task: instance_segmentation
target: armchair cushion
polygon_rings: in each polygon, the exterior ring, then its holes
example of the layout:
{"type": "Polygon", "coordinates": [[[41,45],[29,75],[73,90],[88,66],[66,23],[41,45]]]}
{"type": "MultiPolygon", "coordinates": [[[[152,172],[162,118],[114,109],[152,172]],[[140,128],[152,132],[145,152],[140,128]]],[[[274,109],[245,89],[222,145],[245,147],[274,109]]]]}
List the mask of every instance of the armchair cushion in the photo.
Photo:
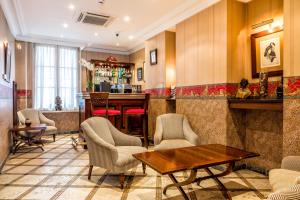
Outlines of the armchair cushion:
{"type": "Polygon", "coordinates": [[[154,150],[160,150],[169,149],[180,148],[193,146],[193,144],[192,144],[186,140],[184,139],[172,139],[170,140],[164,140],[159,144],[154,147],[154,150]]]}
{"type": "Polygon", "coordinates": [[[295,200],[300,199],[300,186],[299,184],[297,185],[291,186],[271,194],[268,196],[268,200],[295,200]]]}
{"type": "Polygon", "coordinates": [[[163,140],[176,139],[184,139],[183,126],[183,115],[179,114],[165,114],[158,117],[162,118],[161,119],[161,121],[163,129],[163,140]]]}
{"type": "Polygon", "coordinates": [[[112,145],[115,145],[115,143],[110,131],[107,120],[105,118],[99,117],[92,117],[85,121],[89,124],[89,125],[94,131],[98,136],[106,142],[112,145]]]}
{"type": "Polygon", "coordinates": [[[297,178],[298,177],[300,176],[300,172],[291,170],[283,169],[274,169],[269,172],[269,180],[271,185],[274,192],[281,190],[285,188],[290,187],[296,184],[297,178]]]}
{"type": "Polygon", "coordinates": [[[116,146],[118,153],[118,158],[116,162],[116,166],[119,167],[125,167],[125,166],[135,162],[140,163],[131,155],[133,154],[145,152],[147,151],[147,149],[143,147],[137,146],[116,146]]]}

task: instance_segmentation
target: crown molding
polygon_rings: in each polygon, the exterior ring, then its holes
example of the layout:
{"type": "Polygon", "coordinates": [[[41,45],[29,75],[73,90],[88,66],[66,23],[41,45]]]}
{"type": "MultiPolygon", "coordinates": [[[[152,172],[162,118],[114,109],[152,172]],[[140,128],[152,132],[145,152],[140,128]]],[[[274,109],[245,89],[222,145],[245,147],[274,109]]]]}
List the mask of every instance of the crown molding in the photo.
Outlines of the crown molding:
{"type": "Polygon", "coordinates": [[[104,48],[90,47],[86,47],[80,50],[87,51],[97,52],[104,53],[114,54],[125,55],[129,55],[130,53],[129,51],[125,50],[108,49],[107,50],[104,46],[104,48]]]}
{"type": "Polygon", "coordinates": [[[16,35],[22,34],[21,26],[20,25],[17,16],[17,14],[13,1],[9,0],[1,0],[0,3],[1,6],[5,17],[8,24],[10,30],[13,36],[16,37],[16,35]]]}

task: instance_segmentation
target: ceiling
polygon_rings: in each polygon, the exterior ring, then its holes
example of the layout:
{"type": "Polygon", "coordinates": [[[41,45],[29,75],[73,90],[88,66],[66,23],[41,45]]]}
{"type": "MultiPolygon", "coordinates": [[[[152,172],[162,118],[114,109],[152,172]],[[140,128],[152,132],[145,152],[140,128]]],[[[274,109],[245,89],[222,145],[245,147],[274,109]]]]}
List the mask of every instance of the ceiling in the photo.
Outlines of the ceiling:
{"type": "Polygon", "coordinates": [[[58,44],[62,44],[95,50],[113,52],[127,54],[142,47],[144,43],[144,41],[162,31],[171,29],[179,22],[185,19],[219,1],[220,0],[104,0],[104,4],[98,3],[103,0],[0,0],[4,12],[11,30],[17,39],[34,42],[42,42],[58,44]],[[84,24],[76,22],[79,15],[82,11],[108,15],[114,18],[112,22],[106,27],[84,24]],[[125,16],[131,17],[129,22],[124,21],[125,16]],[[73,11],[68,7],[72,4],[74,7],[73,11]],[[67,24],[67,29],[62,25],[67,24]],[[116,37],[116,33],[119,33],[119,37],[116,37]]]}

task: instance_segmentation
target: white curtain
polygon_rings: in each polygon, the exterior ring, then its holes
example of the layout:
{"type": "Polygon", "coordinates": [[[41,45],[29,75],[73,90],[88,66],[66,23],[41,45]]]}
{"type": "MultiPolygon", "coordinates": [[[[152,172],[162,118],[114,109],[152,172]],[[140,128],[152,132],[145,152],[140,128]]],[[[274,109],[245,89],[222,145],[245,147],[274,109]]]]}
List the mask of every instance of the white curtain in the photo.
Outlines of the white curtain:
{"type": "Polygon", "coordinates": [[[54,46],[36,45],[35,48],[35,83],[34,108],[40,109],[53,110],[55,107],[55,98],[57,93],[57,89],[56,56],[56,47],[54,46]]]}
{"type": "Polygon", "coordinates": [[[64,110],[71,110],[77,108],[77,99],[76,97],[78,85],[78,50],[75,48],[62,47],[42,45],[35,45],[35,91],[34,106],[36,109],[47,110],[55,110],[55,100],[56,96],[60,96],[62,101],[62,106],[64,110]]]}
{"type": "Polygon", "coordinates": [[[62,100],[62,104],[63,108],[68,109],[73,109],[77,108],[77,98],[76,98],[78,86],[78,53],[77,49],[61,47],[60,49],[59,47],[59,67],[58,72],[59,76],[58,87],[58,95],[60,96],[62,100]]]}

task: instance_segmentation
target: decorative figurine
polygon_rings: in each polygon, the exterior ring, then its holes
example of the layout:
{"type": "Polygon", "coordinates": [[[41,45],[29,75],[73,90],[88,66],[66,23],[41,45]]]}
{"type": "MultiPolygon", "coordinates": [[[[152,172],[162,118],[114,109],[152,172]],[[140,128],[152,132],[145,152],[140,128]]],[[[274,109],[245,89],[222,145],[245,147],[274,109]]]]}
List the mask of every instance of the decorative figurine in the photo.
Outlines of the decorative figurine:
{"type": "Polygon", "coordinates": [[[251,95],[251,92],[248,87],[249,83],[247,79],[242,79],[240,83],[240,87],[237,92],[236,97],[237,98],[245,99],[251,95]]]}
{"type": "Polygon", "coordinates": [[[175,86],[171,86],[171,90],[170,99],[175,99],[176,97],[176,87],[175,86]]]}
{"type": "Polygon", "coordinates": [[[61,111],[62,109],[62,105],[61,107],[62,101],[61,99],[58,95],[55,99],[55,106],[56,104],[55,109],[57,111],[61,111]]]}
{"type": "Polygon", "coordinates": [[[282,79],[276,90],[277,99],[278,98],[280,98],[278,99],[283,98],[283,77],[282,79]]]}
{"type": "Polygon", "coordinates": [[[261,72],[259,75],[260,92],[260,96],[263,97],[264,97],[268,96],[268,75],[267,73],[261,72]]]}

